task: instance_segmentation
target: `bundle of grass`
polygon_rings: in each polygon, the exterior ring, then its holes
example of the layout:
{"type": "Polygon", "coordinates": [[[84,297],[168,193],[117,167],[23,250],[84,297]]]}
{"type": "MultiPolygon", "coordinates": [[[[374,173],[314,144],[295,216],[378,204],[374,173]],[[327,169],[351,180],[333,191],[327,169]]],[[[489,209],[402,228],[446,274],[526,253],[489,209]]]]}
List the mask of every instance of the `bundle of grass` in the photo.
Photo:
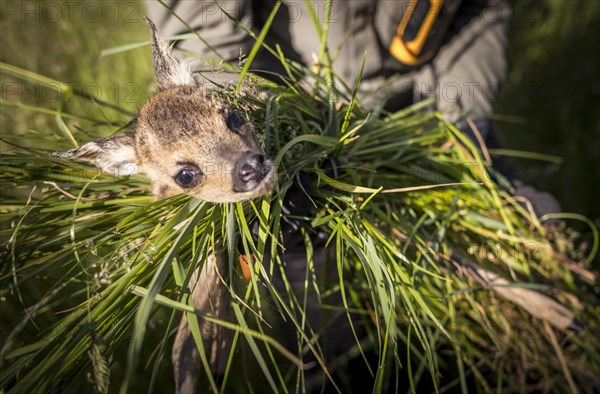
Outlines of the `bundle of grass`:
{"type": "MultiPolygon", "coordinates": [[[[246,202],[214,204],[183,196],[157,201],[149,195],[147,182],[140,176],[118,178],[48,158],[58,143],[39,149],[4,141],[13,151],[2,156],[2,182],[10,188],[1,205],[10,225],[3,228],[2,275],[3,314],[12,324],[0,351],[0,385],[8,392],[71,391],[87,384],[100,393],[119,386],[122,392],[162,390],[171,378],[166,371],[172,332],[182,312],[186,315],[202,361],[204,382],[212,391],[312,391],[324,388],[347,392],[369,387],[372,391],[476,389],[487,391],[545,390],[574,391],[599,384],[600,352],[597,298],[592,289],[595,278],[588,268],[598,246],[597,235],[587,258],[577,244],[575,236],[561,224],[545,225],[545,221],[573,215],[537,217],[528,202],[511,197],[509,184],[491,168],[484,154],[459,130],[422,104],[391,114],[380,109],[367,113],[356,96],[360,80],[351,89],[338,80],[326,63],[318,73],[285,59],[277,49],[265,47],[280,59],[288,73],[280,86],[248,73],[255,49],[240,69],[240,84],[216,88],[213,94],[230,101],[262,131],[260,144],[277,166],[278,182],[272,195],[246,202]],[[220,281],[230,295],[231,322],[195,309],[184,287],[215,250],[225,252],[228,266],[220,281]],[[231,337],[224,373],[218,380],[213,376],[196,316],[228,331],[231,337]],[[291,283],[285,257],[288,223],[292,223],[306,257],[301,289],[291,283]],[[316,309],[350,327],[345,351],[328,358],[328,340],[336,327],[313,326],[307,312],[316,309]],[[319,247],[329,253],[329,263],[318,267],[314,232],[325,234],[319,247]],[[287,202],[299,194],[307,202],[305,210],[289,211],[287,202]],[[292,327],[295,342],[282,335],[282,326],[292,327]]],[[[20,78],[43,78],[4,64],[1,69],[20,78]]],[[[257,37],[256,50],[262,45],[265,30],[257,37]]]]}

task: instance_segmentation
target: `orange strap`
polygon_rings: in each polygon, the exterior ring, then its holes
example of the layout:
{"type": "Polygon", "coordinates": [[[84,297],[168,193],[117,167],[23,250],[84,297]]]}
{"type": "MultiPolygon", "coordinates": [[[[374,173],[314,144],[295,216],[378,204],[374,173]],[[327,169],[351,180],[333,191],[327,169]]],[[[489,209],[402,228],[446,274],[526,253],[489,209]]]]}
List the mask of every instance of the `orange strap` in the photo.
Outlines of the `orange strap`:
{"type": "Polygon", "coordinates": [[[421,53],[422,49],[443,5],[446,0],[425,0],[430,2],[430,7],[424,20],[418,31],[417,35],[413,40],[406,42],[402,39],[405,30],[411,17],[415,10],[418,0],[412,0],[408,6],[400,24],[389,48],[390,52],[396,59],[405,64],[411,66],[416,65],[427,59],[421,59],[421,53]]]}

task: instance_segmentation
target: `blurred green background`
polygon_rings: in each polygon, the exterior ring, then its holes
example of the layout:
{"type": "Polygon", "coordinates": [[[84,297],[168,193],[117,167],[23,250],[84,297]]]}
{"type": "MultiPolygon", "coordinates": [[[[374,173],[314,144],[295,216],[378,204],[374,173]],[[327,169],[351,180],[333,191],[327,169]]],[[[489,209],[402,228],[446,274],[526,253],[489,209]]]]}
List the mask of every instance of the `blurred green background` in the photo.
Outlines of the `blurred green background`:
{"type": "Polygon", "coordinates": [[[562,165],[558,166],[536,161],[519,160],[517,174],[520,179],[542,190],[550,191],[559,201],[565,211],[581,213],[589,217],[600,226],[600,207],[597,194],[600,189],[600,52],[598,48],[600,33],[600,1],[591,0],[544,0],[540,1],[517,1],[514,7],[513,24],[509,41],[509,73],[502,93],[496,106],[497,114],[516,116],[518,122],[500,122],[500,136],[506,148],[552,154],[564,158],[562,165]]]}
{"type": "MultiPolygon", "coordinates": [[[[496,106],[499,120],[500,136],[505,148],[553,154],[564,158],[562,165],[519,159],[516,175],[525,182],[554,194],[566,211],[584,214],[600,225],[600,208],[596,194],[600,183],[600,52],[597,47],[600,34],[600,2],[592,0],[515,1],[512,27],[509,43],[509,75],[496,106]]],[[[102,49],[148,40],[147,29],[141,18],[145,15],[144,1],[30,1],[14,2],[2,0],[0,61],[32,71],[72,85],[128,110],[135,112],[152,89],[150,54],[146,47],[115,55],[101,57],[102,49]]],[[[50,88],[24,82],[2,73],[2,100],[54,108],[63,100],[65,112],[98,116],[93,104],[72,99],[50,88]]],[[[64,144],[64,137],[58,130],[54,117],[32,111],[1,106],[0,129],[3,136],[19,137],[24,146],[42,134],[64,144]]],[[[114,131],[71,120],[66,122],[80,142],[114,131]]]]}
{"type": "MultiPolygon", "coordinates": [[[[151,91],[153,82],[151,56],[147,47],[112,56],[101,57],[101,50],[132,42],[141,42],[149,39],[146,26],[142,19],[145,14],[144,1],[2,1],[0,8],[1,15],[0,34],[0,61],[23,68],[64,83],[135,113],[151,91]]],[[[47,86],[25,82],[3,73],[1,77],[2,89],[2,100],[24,102],[33,106],[54,109],[63,104],[63,111],[98,118],[98,108],[94,104],[52,89],[56,84],[47,86]]],[[[64,138],[58,130],[54,117],[28,110],[15,110],[2,106],[0,118],[2,135],[27,135],[28,131],[49,132],[64,138]]],[[[99,134],[98,130],[89,129],[89,122],[65,121],[81,143],[99,134]]],[[[102,120],[120,118],[112,113],[106,113],[102,120]]],[[[101,129],[100,134],[111,133],[101,129]]],[[[122,116],[123,120],[128,121],[127,116],[122,116]]]]}

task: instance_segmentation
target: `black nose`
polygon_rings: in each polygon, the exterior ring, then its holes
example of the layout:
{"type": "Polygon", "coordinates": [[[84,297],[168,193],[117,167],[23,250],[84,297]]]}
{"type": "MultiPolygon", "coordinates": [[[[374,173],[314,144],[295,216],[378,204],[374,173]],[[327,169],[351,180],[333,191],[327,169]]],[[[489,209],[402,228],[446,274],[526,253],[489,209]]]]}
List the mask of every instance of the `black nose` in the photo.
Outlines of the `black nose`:
{"type": "Polygon", "coordinates": [[[238,160],[235,167],[236,168],[233,179],[233,192],[249,192],[260,186],[265,179],[273,170],[273,165],[271,161],[261,154],[253,152],[245,152],[238,160]]]}
{"type": "Polygon", "coordinates": [[[266,174],[264,166],[265,159],[263,155],[257,154],[252,154],[247,160],[245,164],[243,164],[240,170],[240,178],[242,182],[247,183],[252,181],[257,182],[261,180],[266,174]]]}

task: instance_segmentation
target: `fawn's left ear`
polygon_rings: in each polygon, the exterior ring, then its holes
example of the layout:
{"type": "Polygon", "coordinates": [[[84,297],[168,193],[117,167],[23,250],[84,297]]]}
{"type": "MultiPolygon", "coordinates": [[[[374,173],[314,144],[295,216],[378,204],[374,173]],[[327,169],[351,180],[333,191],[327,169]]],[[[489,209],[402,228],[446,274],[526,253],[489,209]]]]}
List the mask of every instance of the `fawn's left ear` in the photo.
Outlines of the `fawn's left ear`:
{"type": "Polygon", "coordinates": [[[157,29],[153,22],[145,16],[144,19],[149,26],[151,31],[152,41],[152,47],[153,65],[157,83],[157,87],[159,91],[182,85],[196,85],[193,74],[189,68],[188,64],[182,59],[173,55],[168,45],[160,39],[157,29]]]}
{"type": "Polygon", "coordinates": [[[56,152],[49,155],[54,158],[65,159],[73,159],[89,163],[98,167],[103,171],[118,176],[134,175],[138,172],[138,162],[134,146],[135,142],[135,137],[132,131],[118,133],[110,137],[97,139],[65,152],[56,152]]]}

